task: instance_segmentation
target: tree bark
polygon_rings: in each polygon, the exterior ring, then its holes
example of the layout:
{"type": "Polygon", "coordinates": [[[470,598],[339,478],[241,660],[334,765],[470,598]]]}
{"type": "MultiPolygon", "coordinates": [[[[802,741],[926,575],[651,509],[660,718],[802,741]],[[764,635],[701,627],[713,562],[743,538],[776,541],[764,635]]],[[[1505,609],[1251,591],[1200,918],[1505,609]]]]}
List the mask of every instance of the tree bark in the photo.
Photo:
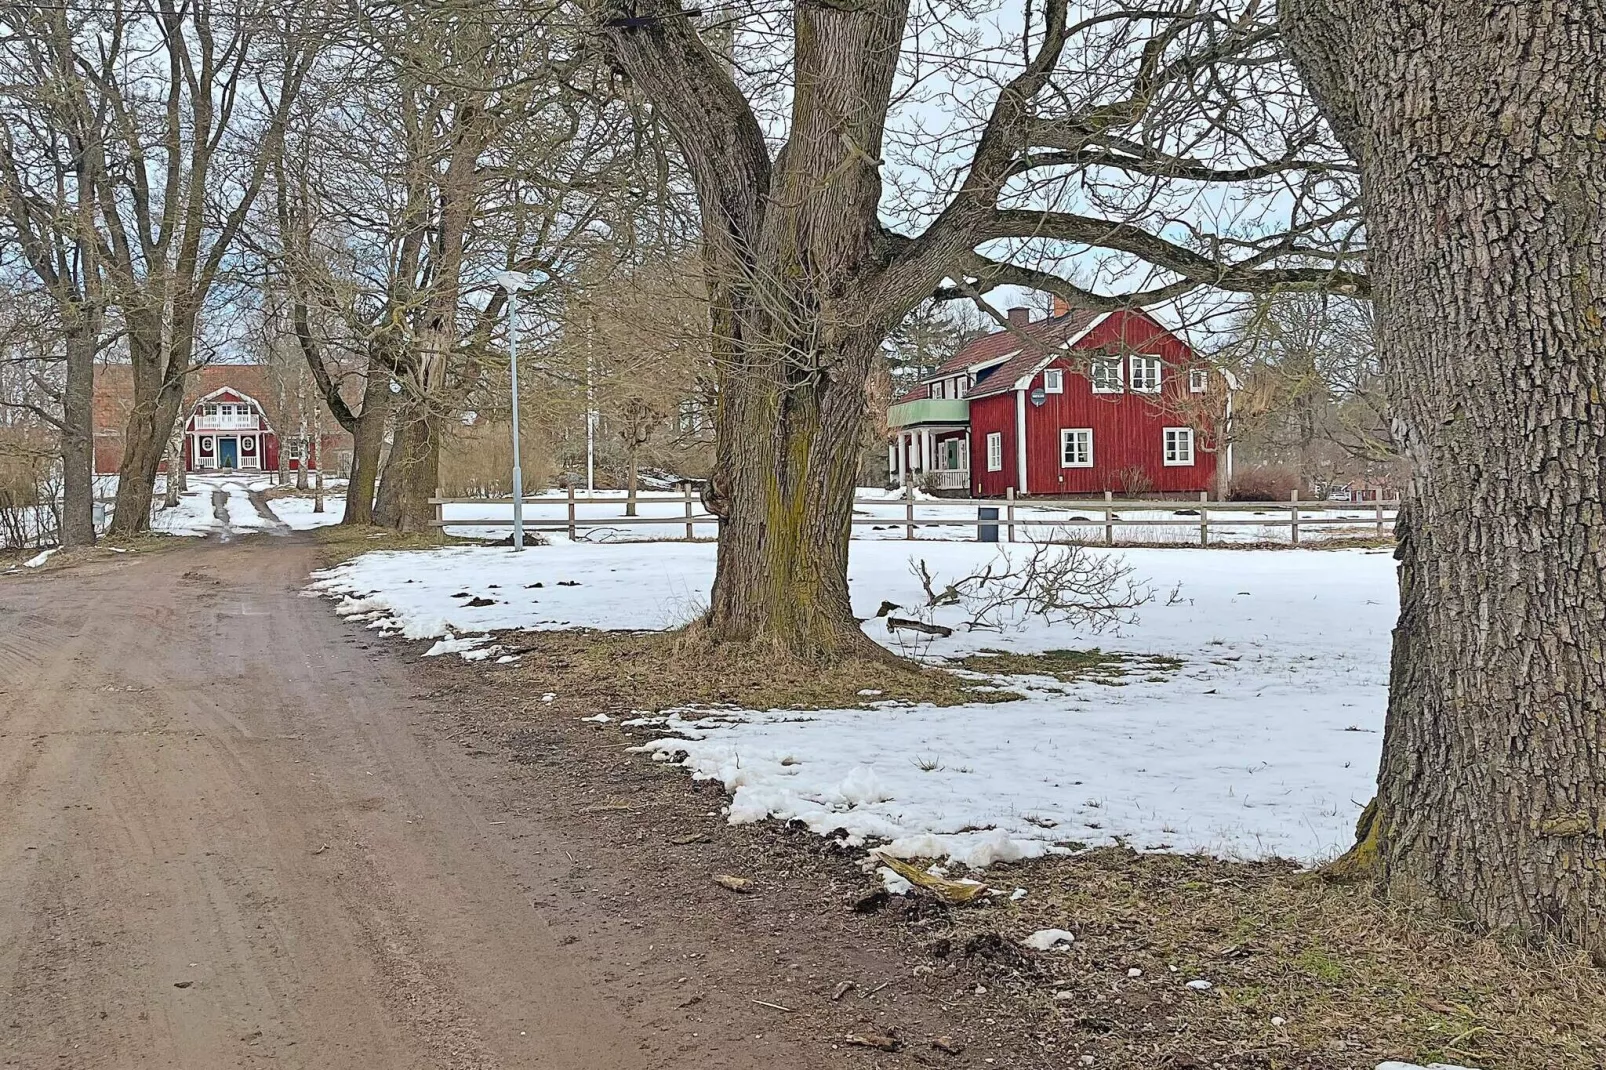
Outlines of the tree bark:
{"type": "Polygon", "coordinates": [[[415,401],[399,407],[396,434],[391,453],[396,459],[393,481],[396,489],[393,518],[389,525],[401,532],[428,532],[435,513],[428,500],[434,495],[439,476],[439,432],[423,401],[415,401]]]}
{"type": "Polygon", "coordinates": [[[384,433],[389,406],[389,373],[371,363],[366,378],[360,415],[353,430],[352,465],[348,481],[346,502],[341,523],[345,525],[368,525],[375,522],[375,498],[384,433]]]}
{"type": "Polygon", "coordinates": [[[771,640],[808,657],[881,656],[883,650],[864,635],[853,615],[846,576],[861,427],[865,410],[862,370],[867,370],[878,339],[864,338],[825,361],[831,369],[792,382],[779,377],[762,385],[758,369],[779,370],[764,356],[767,344],[744,345],[742,374],[722,391],[716,418],[717,436],[714,475],[705,492],[705,504],[721,519],[715,580],[706,624],[716,638],[728,641],[771,640]]]}
{"type": "Polygon", "coordinates": [[[1606,492],[1606,28],[1601,4],[1493,6],[1469,0],[1282,0],[1286,37],[1307,81],[1361,167],[1374,296],[1390,400],[1412,475],[1399,528],[1400,619],[1394,635],[1389,706],[1376,804],[1352,862],[1374,863],[1383,888],[1397,897],[1433,901],[1488,928],[1562,937],[1606,962],[1606,492]]]}
{"type": "Polygon", "coordinates": [[[63,462],[63,509],[61,523],[61,545],[66,548],[90,546],[96,541],[94,521],[93,432],[93,396],[94,364],[101,328],[101,315],[98,309],[83,309],[68,326],[65,339],[65,373],[61,451],[63,462]]]}
{"type": "Polygon", "coordinates": [[[131,535],[148,531],[155,479],[184,394],[182,369],[188,366],[189,347],[185,339],[192,337],[194,318],[176,318],[171,330],[180,336],[172,344],[164,344],[165,331],[160,314],[143,309],[128,313],[134,402],[125,424],[122,459],[110,533],[116,535],[131,535]]]}

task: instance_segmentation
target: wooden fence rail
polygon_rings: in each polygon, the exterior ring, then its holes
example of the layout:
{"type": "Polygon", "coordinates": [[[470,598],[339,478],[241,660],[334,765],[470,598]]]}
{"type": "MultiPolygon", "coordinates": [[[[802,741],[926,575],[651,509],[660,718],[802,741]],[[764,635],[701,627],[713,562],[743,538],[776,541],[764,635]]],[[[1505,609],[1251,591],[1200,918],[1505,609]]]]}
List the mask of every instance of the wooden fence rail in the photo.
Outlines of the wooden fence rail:
{"type": "MultiPolygon", "coordinates": [[[[851,522],[856,527],[903,528],[905,539],[915,539],[917,528],[974,528],[977,541],[997,541],[1001,533],[1008,542],[1059,529],[1103,529],[1103,543],[1115,546],[1118,529],[1197,528],[1198,546],[1209,546],[1214,531],[1242,528],[1289,529],[1289,543],[1302,546],[1302,535],[1316,528],[1343,527],[1368,530],[1378,538],[1392,534],[1398,500],[1348,503],[1292,498],[1285,502],[1236,502],[1172,500],[1128,500],[1107,494],[1104,499],[966,499],[940,498],[916,500],[855,498],[855,509],[873,507],[889,511],[887,516],[854,516],[851,522]],[[1169,513],[1170,517],[1127,518],[1130,513],[1169,513]]],[[[526,529],[563,532],[574,540],[582,529],[683,525],[685,540],[695,540],[697,525],[716,526],[719,518],[701,510],[698,497],[689,489],[682,493],[641,493],[634,498],[638,506],[680,505],[676,515],[586,517],[579,514],[580,507],[606,506],[624,512],[626,497],[578,495],[571,488],[564,497],[537,496],[524,499],[526,529]],[[560,516],[541,515],[556,511],[560,516]]],[[[430,500],[435,509],[434,528],[511,527],[511,498],[493,499],[447,498],[438,495],[430,500]],[[496,515],[445,515],[445,506],[495,507],[509,511],[496,515]]]]}

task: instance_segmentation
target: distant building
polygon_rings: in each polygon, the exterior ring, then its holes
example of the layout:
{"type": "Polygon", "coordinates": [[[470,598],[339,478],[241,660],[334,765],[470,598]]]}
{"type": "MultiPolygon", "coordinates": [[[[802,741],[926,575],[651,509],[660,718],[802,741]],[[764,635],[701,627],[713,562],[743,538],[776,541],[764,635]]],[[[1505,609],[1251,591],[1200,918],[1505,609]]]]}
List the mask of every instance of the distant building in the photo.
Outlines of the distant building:
{"type": "Polygon", "coordinates": [[[888,409],[889,461],[894,481],[984,497],[1014,495],[1189,494],[1217,490],[1218,453],[1215,427],[1228,402],[1230,380],[1201,359],[1181,340],[1140,310],[1101,312],[1060,307],[1055,315],[1033,321],[1027,308],[1009,310],[1009,328],[972,341],[888,409]]]}
{"type": "MultiPolygon", "coordinates": [[[[295,471],[305,463],[310,472],[322,465],[326,474],[341,474],[350,469],[352,438],[326,413],[319,445],[307,442],[309,457],[301,457],[303,440],[309,437],[295,399],[282,399],[268,366],[258,364],[207,364],[189,375],[178,421],[183,428],[181,454],[186,471],[276,471],[283,450],[286,470],[295,471]]],[[[116,474],[123,460],[125,423],[133,405],[132,367],[120,364],[97,365],[94,388],[94,465],[96,474],[116,474]]],[[[316,397],[307,403],[322,404],[316,397]]]]}

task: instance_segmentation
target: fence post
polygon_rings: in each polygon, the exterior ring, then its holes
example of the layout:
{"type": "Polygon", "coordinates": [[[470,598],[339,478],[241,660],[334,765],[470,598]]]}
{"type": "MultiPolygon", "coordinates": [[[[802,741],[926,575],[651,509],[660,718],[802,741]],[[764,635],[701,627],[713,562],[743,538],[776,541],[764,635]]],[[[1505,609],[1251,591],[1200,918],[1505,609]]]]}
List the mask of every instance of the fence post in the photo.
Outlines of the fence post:
{"type": "Polygon", "coordinates": [[[1104,493],[1105,501],[1104,517],[1105,521],[1105,544],[1113,547],[1114,541],[1113,507],[1112,509],[1113,492],[1107,489],[1104,493]]]}
{"type": "Polygon", "coordinates": [[[1006,488],[1006,504],[1007,538],[1010,543],[1016,542],[1015,524],[1014,487],[1006,488]]]}
{"type": "Polygon", "coordinates": [[[1299,490],[1295,489],[1291,494],[1291,541],[1293,546],[1299,546],[1301,541],[1300,536],[1300,529],[1299,490]]]}
{"type": "Polygon", "coordinates": [[[1208,545],[1208,507],[1209,495],[1208,491],[1200,491],[1200,544],[1202,548],[1208,545]]]}
{"type": "Polygon", "coordinates": [[[444,519],[444,507],[440,499],[444,496],[440,487],[435,487],[434,492],[433,517],[436,522],[435,526],[439,535],[444,538],[445,531],[442,523],[444,519]]]}
{"type": "Polygon", "coordinates": [[[1381,538],[1384,534],[1384,526],[1385,522],[1384,509],[1384,500],[1380,493],[1376,501],[1376,535],[1381,538]]]}
{"type": "Polygon", "coordinates": [[[687,519],[686,528],[686,540],[689,542],[694,540],[694,526],[692,519],[694,512],[692,489],[690,481],[683,483],[684,497],[684,511],[687,519]]]}
{"type": "Polygon", "coordinates": [[[575,541],[577,537],[576,516],[576,503],[574,486],[571,482],[567,488],[567,510],[568,536],[571,541],[575,541]]]}

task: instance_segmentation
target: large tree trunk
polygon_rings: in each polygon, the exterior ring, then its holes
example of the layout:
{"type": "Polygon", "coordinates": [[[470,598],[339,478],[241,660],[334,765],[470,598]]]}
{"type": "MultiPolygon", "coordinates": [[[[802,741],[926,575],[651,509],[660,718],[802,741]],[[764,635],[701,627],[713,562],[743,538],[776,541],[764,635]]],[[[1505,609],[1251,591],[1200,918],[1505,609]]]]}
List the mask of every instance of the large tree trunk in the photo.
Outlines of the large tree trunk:
{"type": "Polygon", "coordinates": [[[1403,6],[1388,0],[1283,0],[1287,37],[1308,81],[1361,166],[1373,284],[1391,402],[1412,474],[1399,542],[1401,614],[1394,638],[1390,698],[1376,805],[1355,861],[1375,860],[1382,886],[1393,895],[1433,901],[1490,928],[1559,935],[1606,961],[1606,447],[1606,9],[1599,4],[1493,6],[1471,0],[1434,0],[1403,6]]]}
{"type": "Polygon", "coordinates": [[[806,656],[881,655],[881,649],[865,636],[853,615],[847,583],[847,559],[865,399],[863,385],[877,339],[864,338],[820,362],[828,368],[794,378],[784,374],[789,362],[775,362],[767,342],[750,347],[757,352],[739,357],[739,372],[726,378],[716,417],[717,440],[714,473],[704,496],[709,509],[721,517],[716,573],[706,624],[715,639],[740,641],[769,640],[806,656]]]}
{"type": "Polygon", "coordinates": [[[371,364],[367,374],[360,416],[353,431],[352,465],[348,481],[346,502],[341,523],[345,525],[366,525],[374,523],[374,501],[385,427],[389,405],[389,373],[371,364]]]}
{"type": "Polygon", "coordinates": [[[183,376],[167,377],[163,372],[168,356],[161,341],[164,329],[155,317],[139,316],[144,321],[130,328],[134,404],[125,422],[122,460],[109,533],[116,535],[136,534],[148,531],[155,479],[176,419],[183,392],[183,376]]]}
{"type": "Polygon", "coordinates": [[[93,545],[96,539],[94,524],[93,429],[93,397],[94,363],[99,341],[101,318],[98,310],[82,313],[70,326],[65,341],[65,373],[61,451],[63,463],[63,508],[61,524],[61,543],[66,549],[93,545]]]}
{"type": "Polygon", "coordinates": [[[404,429],[403,423],[399,418],[392,423],[392,440],[384,458],[379,475],[372,520],[376,526],[394,528],[399,523],[403,483],[404,429]]]}
{"type": "Polygon", "coordinates": [[[429,500],[434,494],[439,474],[439,446],[438,433],[423,403],[411,400],[397,406],[392,445],[384,466],[374,511],[374,524],[405,532],[427,530],[434,515],[429,500]]]}

